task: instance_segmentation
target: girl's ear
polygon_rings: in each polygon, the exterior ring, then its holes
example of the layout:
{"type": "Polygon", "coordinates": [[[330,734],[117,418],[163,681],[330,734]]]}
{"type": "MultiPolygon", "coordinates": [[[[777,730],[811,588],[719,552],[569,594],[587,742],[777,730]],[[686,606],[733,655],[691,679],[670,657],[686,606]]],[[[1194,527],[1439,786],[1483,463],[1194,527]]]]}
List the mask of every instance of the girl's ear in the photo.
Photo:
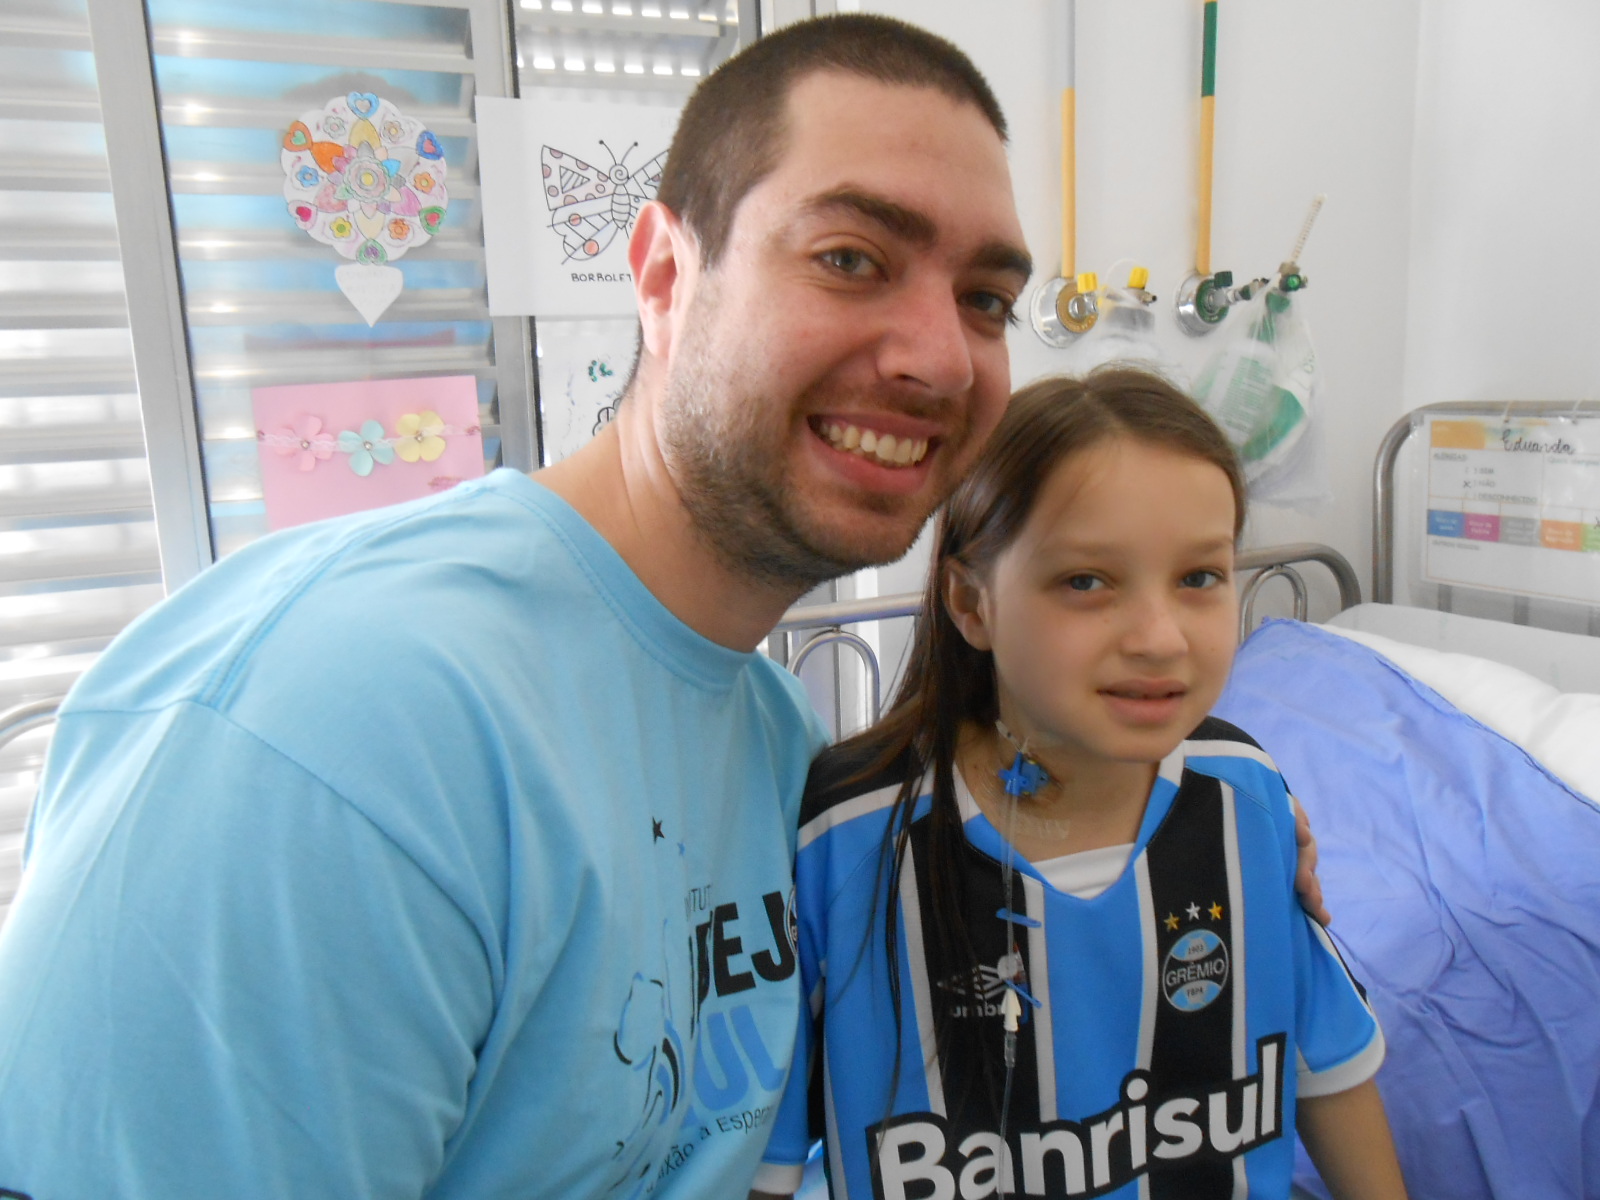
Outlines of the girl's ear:
{"type": "Polygon", "coordinates": [[[992,643],[985,614],[986,598],[984,586],[966,566],[953,558],[946,562],[943,575],[943,598],[946,610],[957,629],[972,647],[981,651],[992,651],[992,643]]]}

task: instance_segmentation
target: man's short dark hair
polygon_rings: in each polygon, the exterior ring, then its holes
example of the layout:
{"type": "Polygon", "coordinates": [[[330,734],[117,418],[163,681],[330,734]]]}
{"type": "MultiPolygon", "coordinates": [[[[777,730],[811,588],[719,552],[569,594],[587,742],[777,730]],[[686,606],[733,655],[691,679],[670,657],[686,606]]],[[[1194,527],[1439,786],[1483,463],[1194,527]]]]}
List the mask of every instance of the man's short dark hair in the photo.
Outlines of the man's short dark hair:
{"type": "Polygon", "coordinates": [[[877,15],[841,14],[794,23],[761,38],[717,68],[696,89],[683,111],[659,186],[657,197],[697,234],[704,266],[714,266],[726,245],[736,209],[746,194],[775,168],[786,144],[785,112],[789,92],[797,81],[819,71],[839,71],[894,85],[934,88],[957,101],[976,105],[1004,142],[1007,135],[1006,120],[986,80],[965,54],[949,41],[905,22],[877,15]]]}

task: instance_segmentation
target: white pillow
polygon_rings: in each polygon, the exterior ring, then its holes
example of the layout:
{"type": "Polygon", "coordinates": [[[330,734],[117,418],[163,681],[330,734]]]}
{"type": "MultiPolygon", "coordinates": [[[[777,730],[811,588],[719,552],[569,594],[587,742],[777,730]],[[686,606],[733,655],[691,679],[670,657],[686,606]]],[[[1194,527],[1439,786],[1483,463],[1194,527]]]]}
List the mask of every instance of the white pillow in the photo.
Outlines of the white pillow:
{"type": "Polygon", "coordinates": [[[1600,694],[1564,693],[1519,669],[1470,655],[1418,647],[1375,634],[1330,626],[1321,628],[1367,646],[1445,698],[1458,709],[1523,748],[1571,788],[1600,803],[1600,694]]]}

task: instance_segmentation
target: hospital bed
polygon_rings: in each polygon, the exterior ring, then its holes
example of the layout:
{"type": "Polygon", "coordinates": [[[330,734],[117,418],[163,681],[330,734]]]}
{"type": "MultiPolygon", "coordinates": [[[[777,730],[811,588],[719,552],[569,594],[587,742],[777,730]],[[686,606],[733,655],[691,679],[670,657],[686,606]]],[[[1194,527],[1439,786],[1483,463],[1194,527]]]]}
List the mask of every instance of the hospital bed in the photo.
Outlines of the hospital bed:
{"type": "MultiPolygon", "coordinates": [[[[1347,562],[1326,547],[1265,548],[1240,555],[1244,627],[1277,578],[1290,584],[1297,620],[1266,620],[1245,640],[1217,714],[1248,730],[1272,754],[1313,821],[1335,941],[1364,985],[1385,1031],[1389,1055],[1378,1077],[1412,1196],[1468,1199],[1600,1196],[1600,661],[1600,453],[1600,404],[1442,404],[1410,413],[1385,438],[1374,470],[1374,603],[1361,603],[1347,562]],[[1306,622],[1309,595],[1328,591],[1312,564],[1328,569],[1338,587],[1337,614],[1318,625],[1306,622]],[[1531,442],[1571,448],[1570,461],[1554,462],[1531,442]]],[[[783,626],[792,664],[820,634],[859,652],[846,626],[866,612],[913,611],[914,596],[793,611],[783,626]]],[[[1302,1153],[1295,1195],[1327,1196],[1302,1153]]]]}
{"type": "MultiPolygon", "coordinates": [[[[1411,1193],[1418,1197],[1580,1197],[1600,1194],[1600,865],[1600,611],[1600,405],[1438,404],[1409,414],[1386,437],[1374,471],[1374,603],[1348,607],[1321,626],[1267,621],[1243,646],[1217,713],[1249,730],[1272,754],[1313,820],[1335,940],[1364,984],[1385,1031],[1389,1056],[1378,1077],[1411,1193]]],[[[1297,1195],[1327,1195],[1302,1154],[1297,1195]]]]}

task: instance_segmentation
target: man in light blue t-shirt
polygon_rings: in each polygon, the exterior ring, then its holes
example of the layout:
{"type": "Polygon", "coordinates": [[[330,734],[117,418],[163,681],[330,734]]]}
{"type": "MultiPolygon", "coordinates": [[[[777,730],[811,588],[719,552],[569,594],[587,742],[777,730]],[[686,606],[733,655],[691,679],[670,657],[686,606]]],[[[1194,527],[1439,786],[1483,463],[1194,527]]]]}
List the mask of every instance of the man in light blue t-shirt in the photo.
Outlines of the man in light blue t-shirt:
{"type": "Polygon", "coordinates": [[[787,1071],[799,1012],[790,880],[797,801],[819,732],[792,680],[753,651],[786,608],[822,579],[901,556],[1000,416],[1010,387],[1004,331],[1030,270],[1004,160],[1005,123],[986,84],[958,50],[905,24],[850,15],[792,26],[758,42],[709,77],[686,107],[656,201],[639,210],[629,251],[641,322],[641,359],[616,420],[585,449],[531,479],[504,471],[431,500],[286,532],[233,555],[135,624],[84,679],[64,706],[27,850],[25,880],[0,941],[0,1194],[41,1200],[245,1197],[735,1197],[749,1187],[787,1071]]]}

